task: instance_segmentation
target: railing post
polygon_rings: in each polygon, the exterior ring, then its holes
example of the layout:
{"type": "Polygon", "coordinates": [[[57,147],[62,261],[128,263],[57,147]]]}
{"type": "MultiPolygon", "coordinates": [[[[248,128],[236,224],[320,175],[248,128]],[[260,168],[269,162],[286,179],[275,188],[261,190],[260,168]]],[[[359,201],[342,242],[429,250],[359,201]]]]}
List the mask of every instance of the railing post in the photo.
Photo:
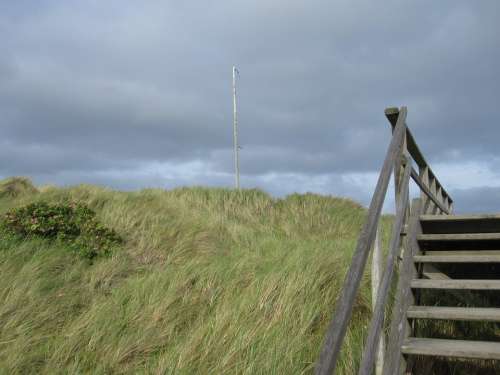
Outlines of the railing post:
{"type": "MultiPolygon", "coordinates": [[[[405,133],[398,156],[395,162],[394,171],[394,177],[395,199],[395,211],[397,212],[401,203],[400,198],[403,194],[407,194],[401,190],[402,179],[404,172],[404,165],[409,161],[407,133],[406,126],[405,124],[405,133]]],[[[400,241],[401,245],[399,251],[399,256],[402,256],[402,252],[404,251],[403,241],[400,241]]],[[[404,222],[407,223],[409,216],[409,208],[405,213],[405,218],[404,222]]],[[[390,119],[386,111],[386,116],[390,119]]],[[[394,128],[392,128],[392,129],[394,133],[394,128]]],[[[403,236],[403,234],[400,235],[403,236]]]]}
{"type": "MultiPolygon", "coordinates": [[[[395,199],[396,205],[395,209],[397,212],[399,202],[399,198],[402,192],[401,192],[400,188],[402,176],[404,172],[403,162],[404,158],[403,157],[407,151],[407,138],[406,125],[405,127],[405,132],[402,143],[399,150],[398,149],[398,154],[395,161],[394,170],[394,179],[395,199]]],[[[390,114],[386,111],[386,116],[390,119],[391,123],[395,120],[390,117],[400,113],[397,109],[394,109],[394,112],[390,114]]],[[[392,127],[392,131],[394,134],[395,127],[392,127]]]]}
{"type": "MultiPolygon", "coordinates": [[[[445,205],[444,197],[442,189],[440,185],[437,189],[436,195],[438,199],[441,204],[445,205]]],[[[439,210],[439,213],[441,214],[445,213],[441,210],[439,210]]]]}
{"type": "MultiPolygon", "coordinates": [[[[423,184],[428,187],[430,186],[429,183],[429,169],[426,165],[425,167],[419,167],[419,175],[421,179],[423,184]]],[[[422,211],[424,214],[427,213],[430,205],[429,201],[431,200],[428,198],[426,193],[422,190],[420,190],[420,195],[422,203],[422,211]]]]}
{"type": "MultiPolygon", "coordinates": [[[[429,189],[434,196],[436,196],[436,180],[434,176],[430,176],[430,180],[429,189]]],[[[429,209],[429,213],[434,214],[436,214],[438,209],[439,209],[431,200],[430,202],[429,209]]]]}
{"type": "MultiPolygon", "coordinates": [[[[407,197],[405,202],[406,208],[404,215],[404,219],[403,232],[400,234],[401,238],[400,244],[399,259],[401,260],[403,256],[403,252],[405,251],[405,243],[404,238],[406,235],[406,228],[409,221],[411,206],[410,208],[409,199],[410,196],[409,191],[409,186],[406,186],[406,191],[402,191],[400,190],[398,198],[402,196],[407,197]]],[[[411,166],[411,157],[406,148],[401,158],[406,162],[402,166],[402,170],[404,175],[404,165],[410,163],[411,166]]],[[[400,189],[402,189],[403,185],[400,185],[400,189]]],[[[398,208],[396,207],[396,213],[398,208]]]]}
{"type": "Polygon", "coordinates": [[[401,191],[401,184],[404,171],[403,160],[406,153],[406,135],[403,139],[403,143],[400,150],[400,153],[397,158],[395,163],[394,170],[395,199],[396,205],[395,209],[397,210],[400,203],[400,196],[405,193],[401,191]]]}
{"type": "MultiPolygon", "coordinates": [[[[383,272],[383,260],[382,247],[380,235],[380,225],[379,225],[375,239],[372,257],[371,277],[372,297],[372,311],[376,310],[375,309],[378,292],[380,286],[381,276],[383,272]]],[[[386,335],[382,334],[379,340],[375,363],[375,375],[382,375],[384,365],[385,347],[385,336],[386,335]]]]}
{"type": "Polygon", "coordinates": [[[401,190],[404,194],[400,196],[400,202],[393,225],[388,255],[385,262],[385,268],[378,294],[376,304],[369,328],[358,375],[367,375],[372,374],[376,356],[376,351],[380,336],[384,333],[382,332],[384,322],[386,305],[388,301],[390,288],[399,253],[401,238],[401,233],[405,220],[405,215],[408,209],[407,205],[409,200],[408,193],[409,184],[412,167],[411,160],[406,160],[405,169],[401,185],[401,190]]]}

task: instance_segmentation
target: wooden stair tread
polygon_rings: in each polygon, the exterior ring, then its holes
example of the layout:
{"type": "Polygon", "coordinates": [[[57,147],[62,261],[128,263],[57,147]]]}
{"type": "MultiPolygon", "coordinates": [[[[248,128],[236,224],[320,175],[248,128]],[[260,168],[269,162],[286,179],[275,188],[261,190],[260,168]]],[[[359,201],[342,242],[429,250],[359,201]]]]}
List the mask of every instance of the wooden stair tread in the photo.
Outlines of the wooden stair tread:
{"type": "Polygon", "coordinates": [[[500,290],[500,280],[477,280],[459,279],[439,280],[429,279],[431,280],[423,279],[415,279],[411,281],[411,288],[418,289],[452,289],[475,290],[500,290]]]}
{"type": "Polygon", "coordinates": [[[444,234],[459,233],[491,233],[500,232],[500,214],[496,214],[492,215],[424,215],[420,217],[420,222],[424,233],[431,234],[431,233],[436,234],[440,233],[444,234]]]}
{"type": "Polygon", "coordinates": [[[477,321],[500,322],[500,308],[479,308],[457,307],[420,306],[410,306],[407,313],[408,318],[421,319],[439,319],[454,320],[473,321],[477,321]]]}
{"type": "Polygon", "coordinates": [[[421,221],[447,221],[451,222],[456,221],[464,221],[487,220],[500,220],[500,214],[463,214],[461,215],[421,215],[420,218],[421,221]]]}
{"type": "Polygon", "coordinates": [[[430,234],[421,234],[417,236],[418,241],[424,241],[428,242],[435,241],[496,241],[500,241],[500,233],[497,232],[493,233],[464,233],[430,234]]]}
{"type": "Polygon", "coordinates": [[[432,339],[426,338],[409,338],[404,341],[401,349],[403,354],[416,355],[450,357],[480,359],[491,359],[500,360],[500,342],[473,341],[459,340],[432,339]]]}
{"type": "Polygon", "coordinates": [[[428,256],[437,255],[442,256],[447,255],[445,256],[456,255],[472,255],[476,256],[483,255],[500,255],[500,250],[469,250],[441,250],[438,249],[434,250],[426,250],[424,255],[428,256]]]}
{"type": "Polygon", "coordinates": [[[414,262],[417,263],[500,263],[500,255],[476,254],[474,255],[420,255],[414,256],[414,262]]]}

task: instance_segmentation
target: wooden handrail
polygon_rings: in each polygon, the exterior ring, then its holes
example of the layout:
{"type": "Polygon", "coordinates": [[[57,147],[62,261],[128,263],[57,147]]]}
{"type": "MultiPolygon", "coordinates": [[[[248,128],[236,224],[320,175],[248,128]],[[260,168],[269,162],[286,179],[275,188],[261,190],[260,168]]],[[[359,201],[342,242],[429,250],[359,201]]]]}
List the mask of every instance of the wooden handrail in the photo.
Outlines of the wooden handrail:
{"type": "Polygon", "coordinates": [[[336,363],[347,328],[356,296],[371,247],[373,243],[391,175],[396,159],[400,155],[406,127],[405,123],[407,111],[405,106],[399,112],[392,139],[387,152],[369,208],[367,217],[358,240],[351,265],[348,271],[341,294],[338,300],[335,312],[329,326],[320,356],[315,369],[316,375],[329,375],[334,371],[336,363]]]}
{"type": "MultiPolygon", "coordinates": [[[[427,169],[429,181],[434,180],[436,185],[436,191],[440,188],[444,200],[448,202],[447,206],[451,207],[453,200],[441,184],[428,164],[416,142],[409,128],[406,126],[406,132],[407,148],[409,153],[421,171],[422,170],[427,169]]],[[[443,212],[450,213],[450,209],[443,210],[444,206],[435,202],[439,200],[428,188],[426,189],[421,187],[425,185],[420,178],[418,182],[412,173],[412,177],[422,190],[443,212]]],[[[397,121],[399,110],[398,108],[391,107],[385,109],[385,114],[394,130],[397,121]]]]}
{"type": "Polygon", "coordinates": [[[385,109],[385,113],[393,128],[393,136],[386,155],[368,211],[367,217],[360,234],[353,257],[337,302],[335,312],[329,325],[318,361],[315,368],[315,375],[329,375],[333,374],[354,305],[354,301],[359,288],[361,279],[375,238],[390,178],[393,170],[395,171],[396,205],[396,216],[393,225],[389,252],[386,262],[385,271],[378,292],[369,331],[360,366],[359,375],[369,375],[372,371],[379,338],[382,331],[385,309],[389,296],[389,291],[394,272],[394,266],[400,254],[403,233],[409,214],[409,186],[410,178],[414,180],[422,192],[422,204],[418,209],[419,214],[429,211],[434,212],[438,209],[444,214],[450,214],[453,201],[432,172],[406,124],[407,110],[405,106],[400,109],[394,108],[385,109]],[[413,159],[419,168],[420,174],[412,166],[413,159]]]}
{"type": "Polygon", "coordinates": [[[412,168],[411,161],[408,156],[402,180],[401,189],[402,193],[399,198],[397,208],[396,218],[393,225],[389,253],[386,262],[385,270],[378,292],[377,299],[370,326],[368,336],[363,354],[359,372],[359,375],[370,375],[372,372],[375,358],[376,348],[384,320],[384,314],[387,301],[394,272],[395,264],[399,254],[401,239],[401,234],[409,201],[409,185],[412,168]]]}
{"type": "Polygon", "coordinates": [[[433,202],[435,204],[446,214],[450,214],[450,212],[438,199],[429,189],[424,183],[416,171],[412,168],[411,175],[412,178],[419,187],[433,202]]]}

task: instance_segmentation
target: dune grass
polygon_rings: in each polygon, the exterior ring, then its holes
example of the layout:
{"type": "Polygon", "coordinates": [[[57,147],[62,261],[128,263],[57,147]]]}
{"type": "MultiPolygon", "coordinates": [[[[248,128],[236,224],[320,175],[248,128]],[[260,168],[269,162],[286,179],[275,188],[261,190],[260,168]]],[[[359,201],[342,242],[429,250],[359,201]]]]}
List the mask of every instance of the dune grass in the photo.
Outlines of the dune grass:
{"type": "MultiPolygon", "coordinates": [[[[76,256],[62,245],[34,238],[20,241],[4,235],[0,240],[0,373],[65,374],[69,373],[220,374],[308,374],[312,371],[366,212],[361,206],[349,200],[308,194],[275,199],[258,190],[235,191],[224,189],[190,188],[133,192],[117,192],[93,186],[63,188],[48,187],[33,193],[0,196],[0,215],[10,208],[37,201],[61,203],[71,200],[87,204],[96,211],[101,222],[117,231],[126,241],[111,257],[89,261],[76,256]]],[[[370,314],[369,280],[365,275],[339,366],[340,374],[351,374],[358,363],[365,330],[370,314]]],[[[390,217],[383,218],[384,229],[389,227],[390,217]]]]}
{"type": "MultiPolygon", "coordinates": [[[[12,208],[36,202],[58,204],[76,201],[89,206],[105,226],[116,230],[125,241],[111,256],[85,260],[59,242],[35,238],[21,240],[5,234],[0,237],[0,374],[311,374],[360,230],[367,211],[351,200],[310,194],[288,196],[284,199],[273,199],[262,191],[197,188],[119,192],[93,186],[34,188],[27,179],[10,179],[0,183],[0,216],[12,208]]],[[[338,374],[356,374],[370,313],[369,275],[364,275],[338,367],[338,374]]],[[[490,324],[465,325],[454,322],[424,322],[417,328],[423,336],[450,338],[456,337],[497,340],[498,330],[490,324]]],[[[498,364],[486,361],[448,361],[419,358],[416,366],[427,374],[484,375],[497,373],[498,364]]],[[[382,217],[382,241],[387,244],[392,218],[382,217]]],[[[453,304],[441,294],[427,304],[453,304]]]]}

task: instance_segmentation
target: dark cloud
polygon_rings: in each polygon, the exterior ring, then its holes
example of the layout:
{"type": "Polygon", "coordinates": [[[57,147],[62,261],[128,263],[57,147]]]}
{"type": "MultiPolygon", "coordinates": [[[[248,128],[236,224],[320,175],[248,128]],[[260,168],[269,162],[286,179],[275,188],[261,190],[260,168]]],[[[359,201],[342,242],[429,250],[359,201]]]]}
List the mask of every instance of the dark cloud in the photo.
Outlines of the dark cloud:
{"type": "Polygon", "coordinates": [[[309,188],[325,193],[346,194],[367,202],[367,187],[346,186],[346,175],[378,172],[391,135],[382,110],[387,106],[408,105],[408,123],[429,160],[441,164],[498,157],[496,141],[500,136],[498,104],[499,91],[500,27],[496,19],[500,9],[498,2],[443,1],[402,2],[391,0],[384,3],[316,0],[307,2],[298,1],[146,2],[98,2],[72,3],[46,0],[34,3],[30,1],[4,2],[0,7],[0,124],[3,142],[1,175],[28,174],[43,182],[96,182],[129,189],[150,185],[200,184],[219,185],[231,184],[232,150],[231,66],[236,63],[241,71],[238,87],[240,118],[241,163],[245,186],[260,186],[276,194],[309,188]],[[205,166],[183,179],[180,172],[171,182],[169,172],[197,162],[205,166]],[[164,165],[159,171],[151,172],[152,165],[164,165]],[[132,172],[137,177],[130,183],[126,176],[132,172]]]}
{"type": "Polygon", "coordinates": [[[476,188],[452,190],[452,195],[455,201],[454,206],[454,211],[457,213],[496,213],[500,212],[500,187],[478,187],[476,188]]]}

